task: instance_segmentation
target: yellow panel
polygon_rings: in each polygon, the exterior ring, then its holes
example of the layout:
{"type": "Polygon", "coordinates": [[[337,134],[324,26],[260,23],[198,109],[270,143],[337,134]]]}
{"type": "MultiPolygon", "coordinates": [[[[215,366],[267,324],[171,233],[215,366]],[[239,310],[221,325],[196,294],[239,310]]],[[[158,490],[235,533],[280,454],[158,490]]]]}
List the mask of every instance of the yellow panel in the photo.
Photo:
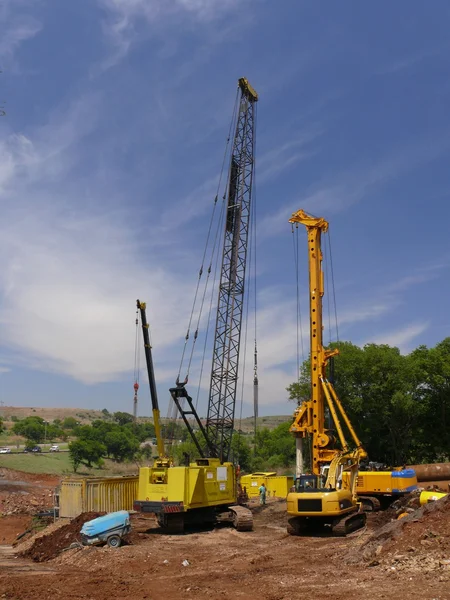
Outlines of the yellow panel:
{"type": "Polygon", "coordinates": [[[134,501],[138,493],[138,477],[119,477],[115,478],[85,478],[81,480],[63,480],[61,484],[60,499],[60,517],[74,517],[84,512],[114,512],[120,510],[132,510],[134,501]]]}
{"type": "Polygon", "coordinates": [[[249,497],[254,497],[259,496],[259,488],[264,483],[269,497],[277,497],[281,498],[286,497],[290,489],[294,483],[294,478],[291,476],[278,476],[274,473],[254,473],[241,477],[241,486],[245,488],[249,497]]]}
{"type": "Polygon", "coordinates": [[[83,513],[82,491],[83,485],[82,481],[67,481],[63,480],[60,487],[59,496],[59,516],[62,518],[71,518],[83,513]]]}
{"type": "Polygon", "coordinates": [[[205,502],[204,472],[199,468],[189,468],[189,497],[188,499],[190,506],[200,505],[205,502]]]}

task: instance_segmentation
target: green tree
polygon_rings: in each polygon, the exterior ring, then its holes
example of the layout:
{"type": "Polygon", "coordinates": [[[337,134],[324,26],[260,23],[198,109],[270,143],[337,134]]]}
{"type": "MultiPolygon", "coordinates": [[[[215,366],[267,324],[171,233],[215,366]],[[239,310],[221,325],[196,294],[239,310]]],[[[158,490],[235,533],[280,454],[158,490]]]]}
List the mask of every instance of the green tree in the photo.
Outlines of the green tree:
{"type": "Polygon", "coordinates": [[[190,439],[189,432],[185,426],[175,421],[170,421],[162,425],[161,430],[163,438],[173,440],[177,440],[186,441],[190,439]]]}
{"type": "Polygon", "coordinates": [[[78,425],[78,421],[73,417],[67,417],[63,420],[62,424],[62,428],[68,430],[74,430],[78,425]]]}
{"type": "Polygon", "coordinates": [[[130,423],[134,421],[134,416],[128,413],[119,411],[114,413],[113,416],[114,421],[115,421],[120,425],[124,425],[128,423],[130,423]]]}
{"type": "MultiPolygon", "coordinates": [[[[431,349],[422,346],[408,355],[402,355],[398,348],[385,345],[368,344],[361,348],[348,342],[336,344],[341,353],[335,358],[335,388],[371,460],[385,462],[393,466],[414,462],[433,460],[448,453],[448,415],[450,408],[450,337],[431,349]]],[[[300,380],[288,387],[289,397],[293,399],[309,397],[309,362],[305,362],[300,371],[300,380]]]]}
{"type": "Polygon", "coordinates": [[[153,424],[149,422],[145,423],[141,423],[131,422],[133,423],[128,423],[124,426],[124,430],[129,432],[139,440],[139,442],[143,442],[147,440],[155,437],[155,430],[153,424]]]}
{"type": "Polygon", "coordinates": [[[88,468],[92,468],[92,464],[96,464],[99,468],[102,464],[102,459],[106,452],[106,446],[99,442],[94,440],[77,440],[69,443],[69,452],[74,471],[75,473],[80,465],[81,464],[85,464],[88,468]]]}
{"type": "Polygon", "coordinates": [[[14,424],[12,430],[14,434],[20,435],[28,439],[30,442],[39,443],[43,441],[45,436],[45,427],[43,419],[39,417],[28,417],[19,421],[14,424]]]}
{"type": "MultiPolygon", "coordinates": [[[[173,456],[177,464],[180,465],[188,466],[189,463],[199,458],[200,454],[196,446],[192,440],[189,440],[178,444],[173,447],[173,456]]],[[[201,447],[206,448],[206,443],[201,438],[200,443],[201,447]]]]}
{"type": "Polygon", "coordinates": [[[5,428],[2,418],[0,418],[0,432],[1,434],[4,430],[5,432],[5,428]]]}
{"type": "Polygon", "coordinates": [[[252,450],[248,441],[247,437],[234,431],[231,442],[231,455],[230,457],[232,461],[240,466],[241,471],[245,472],[249,472],[252,468],[252,450]]]}
{"type": "Polygon", "coordinates": [[[257,469],[266,468],[274,469],[291,466],[295,460],[295,444],[292,436],[289,431],[290,422],[286,422],[281,424],[272,430],[265,428],[257,430],[255,440],[255,464],[252,466],[257,469]]]}
{"type": "Polygon", "coordinates": [[[444,461],[450,460],[450,445],[448,432],[450,424],[450,338],[446,338],[432,349],[422,345],[411,353],[412,365],[415,381],[415,399],[424,408],[416,434],[420,441],[420,445],[417,456],[427,462],[435,460],[444,461]]]}
{"type": "Polygon", "coordinates": [[[105,435],[105,445],[107,450],[108,456],[112,456],[113,459],[118,462],[122,462],[126,460],[133,460],[139,450],[139,441],[134,436],[128,435],[123,431],[111,431],[105,435]]]}

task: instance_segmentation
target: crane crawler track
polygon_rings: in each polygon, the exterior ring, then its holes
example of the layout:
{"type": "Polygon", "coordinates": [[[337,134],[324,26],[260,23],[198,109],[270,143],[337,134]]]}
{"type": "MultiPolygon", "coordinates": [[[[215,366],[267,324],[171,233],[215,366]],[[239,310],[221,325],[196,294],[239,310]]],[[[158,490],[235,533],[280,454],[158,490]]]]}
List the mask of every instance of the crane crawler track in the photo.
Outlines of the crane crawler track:
{"type": "Polygon", "coordinates": [[[238,531],[253,531],[253,514],[249,509],[242,506],[231,506],[230,509],[233,524],[234,528],[238,531]]]}

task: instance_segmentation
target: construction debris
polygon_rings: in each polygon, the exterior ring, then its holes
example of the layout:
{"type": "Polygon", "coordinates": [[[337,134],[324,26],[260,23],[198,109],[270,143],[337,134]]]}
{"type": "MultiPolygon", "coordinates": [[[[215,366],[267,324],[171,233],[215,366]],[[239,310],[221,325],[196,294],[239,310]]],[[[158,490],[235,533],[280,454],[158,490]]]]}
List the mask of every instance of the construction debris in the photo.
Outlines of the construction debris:
{"type": "MultiPolygon", "coordinates": [[[[413,510],[401,519],[392,520],[380,528],[373,530],[368,535],[357,538],[348,553],[347,558],[347,564],[365,564],[371,567],[378,567],[391,573],[403,570],[421,571],[421,573],[436,572],[446,581],[450,579],[450,495],[446,497],[413,510]]],[[[390,509],[401,514],[411,508],[407,502],[417,502],[417,495],[405,502],[404,506],[390,509]]]]}

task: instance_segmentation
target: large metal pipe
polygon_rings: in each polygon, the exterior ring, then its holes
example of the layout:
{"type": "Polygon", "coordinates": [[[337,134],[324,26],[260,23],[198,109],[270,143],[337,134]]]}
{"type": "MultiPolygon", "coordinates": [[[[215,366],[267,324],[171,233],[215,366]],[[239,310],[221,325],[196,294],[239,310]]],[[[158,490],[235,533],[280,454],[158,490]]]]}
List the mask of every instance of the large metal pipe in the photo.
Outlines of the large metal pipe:
{"type": "Polygon", "coordinates": [[[407,468],[414,469],[416,473],[419,482],[434,481],[440,481],[450,479],[450,463],[437,463],[433,464],[409,465],[408,464],[407,468]]]}
{"type": "Polygon", "coordinates": [[[300,477],[303,473],[304,466],[303,451],[303,438],[299,437],[296,437],[296,478],[300,477]]]}
{"type": "Polygon", "coordinates": [[[448,480],[430,481],[426,481],[418,482],[419,489],[420,488],[425,488],[423,489],[431,488],[433,489],[438,488],[443,492],[450,493],[450,480],[446,479],[448,480]]]}

